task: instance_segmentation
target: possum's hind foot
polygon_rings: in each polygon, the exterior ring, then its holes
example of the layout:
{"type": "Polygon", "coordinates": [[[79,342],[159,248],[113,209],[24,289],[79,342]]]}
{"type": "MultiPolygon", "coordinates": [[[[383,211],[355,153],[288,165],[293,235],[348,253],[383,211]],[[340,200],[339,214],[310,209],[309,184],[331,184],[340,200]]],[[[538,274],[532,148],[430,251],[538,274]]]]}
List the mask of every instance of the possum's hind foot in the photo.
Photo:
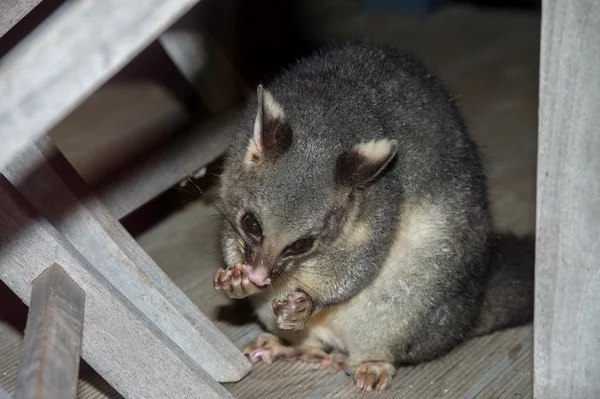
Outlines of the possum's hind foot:
{"type": "Polygon", "coordinates": [[[300,351],[299,360],[307,363],[318,364],[324,367],[332,367],[336,369],[344,369],[345,367],[346,356],[341,354],[330,354],[317,347],[302,347],[298,349],[300,351]]]}
{"type": "Polygon", "coordinates": [[[319,364],[324,367],[332,367],[338,369],[344,368],[346,357],[340,354],[329,354],[317,347],[297,347],[288,346],[283,343],[276,337],[270,334],[262,334],[255,340],[249,343],[243,348],[243,352],[253,364],[262,361],[267,364],[271,364],[276,360],[299,361],[315,364],[319,364]]]}
{"type": "Polygon", "coordinates": [[[243,348],[243,352],[249,359],[251,363],[255,363],[261,360],[266,364],[270,364],[277,360],[296,360],[299,356],[299,351],[293,347],[285,345],[275,336],[268,334],[262,334],[255,340],[249,343],[243,348]]]}
{"type": "Polygon", "coordinates": [[[360,364],[354,376],[355,384],[364,392],[376,391],[376,392],[385,390],[391,381],[396,369],[392,364],[385,362],[367,362],[360,364]]]}

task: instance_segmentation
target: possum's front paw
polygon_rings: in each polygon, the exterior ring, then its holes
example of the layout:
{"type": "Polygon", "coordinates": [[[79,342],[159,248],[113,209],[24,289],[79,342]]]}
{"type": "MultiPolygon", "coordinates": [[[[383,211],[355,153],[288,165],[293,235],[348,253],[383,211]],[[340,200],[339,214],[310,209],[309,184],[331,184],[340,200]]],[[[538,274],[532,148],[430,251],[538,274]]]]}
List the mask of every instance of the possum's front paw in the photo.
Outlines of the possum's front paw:
{"type": "Polygon", "coordinates": [[[213,283],[214,289],[222,291],[231,298],[242,298],[257,293],[261,289],[249,280],[248,271],[245,264],[237,264],[234,268],[230,269],[220,268],[216,273],[213,279],[213,283]]]}
{"type": "Polygon", "coordinates": [[[290,330],[299,331],[303,329],[313,310],[313,303],[311,298],[304,292],[299,291],[288,295],[286,299],[275,299],[272,303],[273,310],[277,320],[278,327],[283,330],[290,330]]]}

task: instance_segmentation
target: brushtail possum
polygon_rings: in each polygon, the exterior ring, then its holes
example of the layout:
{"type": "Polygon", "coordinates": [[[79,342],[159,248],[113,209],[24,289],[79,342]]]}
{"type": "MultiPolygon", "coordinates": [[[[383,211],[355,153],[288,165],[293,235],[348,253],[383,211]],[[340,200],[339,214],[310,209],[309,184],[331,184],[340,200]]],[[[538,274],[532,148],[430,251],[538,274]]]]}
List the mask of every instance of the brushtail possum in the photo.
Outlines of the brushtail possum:
{"type": "Polygon", "coordinates": [[[370,43],[351,42],[329,48],[296,63],[266,87],[260,86],[242,115],[227,155],[221,179],[220,203],[224,217],[222,247],[226,266],[216,271],[213,286],[232,298],[248,297],[259,319],[270,333],[261,336],[243,349],[252,362],[291,358],[343,368],[364,391],[386,389],[399,365],[426,361],[445,354],[467,338],[531,321],[533,310],[533,241],[495,232],[490,212],[486,176],[479,152],[453,100],[437,78],[414,57],[398,49],[370,43]]]}

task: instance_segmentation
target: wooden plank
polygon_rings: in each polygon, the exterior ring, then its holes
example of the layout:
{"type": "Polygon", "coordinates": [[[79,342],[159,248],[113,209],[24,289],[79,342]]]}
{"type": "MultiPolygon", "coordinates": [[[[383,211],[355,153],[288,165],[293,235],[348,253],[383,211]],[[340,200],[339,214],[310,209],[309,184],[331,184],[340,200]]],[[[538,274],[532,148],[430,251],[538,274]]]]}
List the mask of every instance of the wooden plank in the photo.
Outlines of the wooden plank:
{"type": "Polygon", "coordinates": [[[122,218],[185,178],[186,173],[192,175],[197,170],[215,160],[225,152],[230,142],[232,130],[232,122],[237,108],[219,114],[196,126],[189,131],[172,139],[161,149],[150,154],[146,158],[135,163],[102,181],[95,185],[94,189],[99,197],[117,219],[122,218]]]}
{"type": "Polygon", "coordinates": [[[600,235],[600,137],[597,130],[600,123],[600,40],[600,2],[593,0],[566,1],[544,0],[543,7],[541,51],[537,204],[536,287],[535,322],[535,397],[540,399],[553,398],[600,398],[600,333],[600,247],[597,240],[600,235]]]}
{"type": "Polygon", "coordinates": [[[33,280],[30,308],[28,315],[15,395],[15,399],[76,398],[80,358],[82,329],[84,316],[85,293],[58,264],[53,264],[33,280]]]}
{"type": "Polygon", "coordinates": [[[7,177],[43,216],[47,218],[66,239],[113,285],[164,333],[168,336],[194,361],[219,382],[238,381],[250,371],[251,365],[245,357],[189,299],[167,276],[129,234],[104,205],[90,191],[87,185],[55,147],[49,138],[45,137],[19,155],[4,172],[7,177]]]}
{"type": "Polygon", "coordinates": [[[46,132],[153,40],[199,0],[146,0],[142,2],[135,0],[80,0],[66,2],[3,59],[0,65],[0,91],[2,98],[0,105],[0,140],[3,144],[0,150],[0,168],[30,142],[46,132]]]}
{"type": "Polygon", "coordinates": [[[4,0],[0,2],[0,38],[23,18],[41,2],[41,0],[4,0]]]}
{"type": "Polygon", "coordinates": [[[32,281],[52,262],[60,264],[74,281],[86,292],[86,313],[83,326],[82,357],[125,398],[173,399],[186,398],[233,398],[230,394],[193,361],[126,298],[101,274],[45,219],[39,216],[22,195],[2,176],[0,180],[0,277],[26,304],[30,303],[32,281]]]}

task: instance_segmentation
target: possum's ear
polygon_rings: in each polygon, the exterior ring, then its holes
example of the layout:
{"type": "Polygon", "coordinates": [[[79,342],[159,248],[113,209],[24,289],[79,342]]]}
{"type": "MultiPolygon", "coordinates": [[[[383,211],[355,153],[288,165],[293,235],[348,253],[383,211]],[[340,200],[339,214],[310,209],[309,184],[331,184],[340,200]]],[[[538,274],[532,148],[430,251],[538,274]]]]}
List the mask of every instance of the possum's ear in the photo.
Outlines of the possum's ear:
{"type": "Polygon", "coordinates": [[[359,144],[341,154],[338,158],[336,164],[336,183],[343,186],[360,187],[364,186],[376,179],[381,174],[396,155],[398,148],[397,140],[381,139],[359,144]]]}
{"type": "Polygon", "coordinates": [[[274,158],[284,153],[292,145],[292,131],[291,127],[287,121],[282,107],[273,97],[271,93],[263,89],[262,85],[259,85],[257,89],[258,104],[257,113],[254,124],[253,135],[249,144],[246,156],[246,162],[250,164],[255,163],[260,163],[264,160],[270,158],[274,158]]]}

